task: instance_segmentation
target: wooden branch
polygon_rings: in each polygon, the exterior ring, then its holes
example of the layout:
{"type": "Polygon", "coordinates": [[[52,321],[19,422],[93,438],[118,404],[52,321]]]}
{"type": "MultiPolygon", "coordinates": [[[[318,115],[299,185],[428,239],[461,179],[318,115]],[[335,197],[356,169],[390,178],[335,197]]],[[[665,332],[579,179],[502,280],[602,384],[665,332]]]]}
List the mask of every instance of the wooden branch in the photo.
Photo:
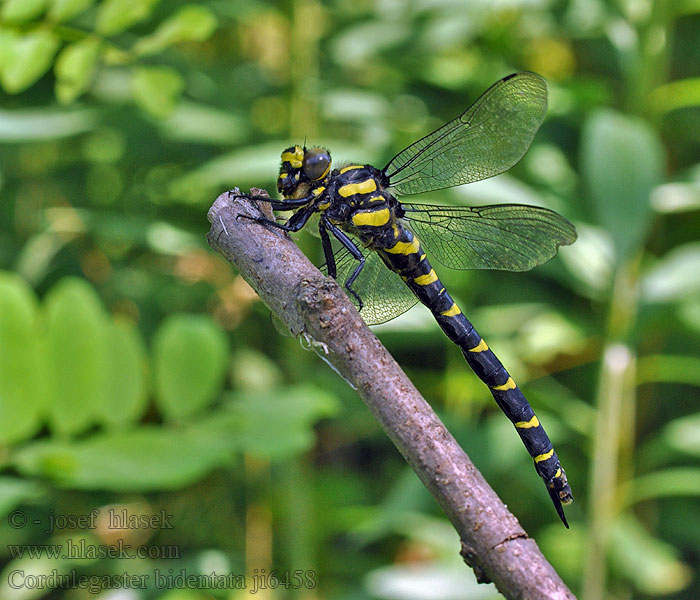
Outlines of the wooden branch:
{"type": "MultiPolygon", "coordinates": [[[[473,569],[479,582],[493,581],[506,598],[529,599],[570,599],[574,597],[514,516],[509,512],[402,370],[366,325],[349,299],[334,280],[325,276],[313,265],[285,233],[238,215],[262,217],[261,206],[270,206],[238,198],[238,189],[218,196],[208,214],[211,229],[208,235],[209,244],[237,267],[244,279],[253,287],[273,313],[279,317],[295,335],[302,335],[319,347],[336,370],[352,384],[394,444],[441,506],[460,536],[463,558],[473,569]]],[[[253,189],[252,195],[266,195],[265,191],[253,189]]]]}

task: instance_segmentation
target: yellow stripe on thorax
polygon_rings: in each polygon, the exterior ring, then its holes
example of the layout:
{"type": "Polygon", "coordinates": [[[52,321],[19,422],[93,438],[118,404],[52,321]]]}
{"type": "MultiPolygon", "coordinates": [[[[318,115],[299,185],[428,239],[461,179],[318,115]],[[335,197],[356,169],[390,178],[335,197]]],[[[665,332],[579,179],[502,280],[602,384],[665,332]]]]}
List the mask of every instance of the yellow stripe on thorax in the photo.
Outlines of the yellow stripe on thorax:
{"type": "Polygon", "coordinates": [[[431,269],[429,273],[415,278],[413,280],[416,284],[424,286],[428,285],[438,280],[438,278],[434,270],[435,269],[431,269]]]}
{"type": "Polygon", "coordinates": [[[372,177],[362,182],[347,184],[339,188],[338,193],[345,198],[355,194],[363,194],[372,192],[377,189],[376,182],[372,177]]]}
{"type": "Polygon", "coordinates": [[[535,428],[540,425],[539,421],[537,417],[533,415],[533,417],[529,421],[525,421],[517,422],[514,424],[516,428],[520,428],[524,429],[535,428]]]}
{"type": "Polygon", "coordinates": [[[389,220],[391,216],[389,209],[385,207],[379,210],[359,211],[352,215],[351,220],[355,226],[371,226],[378,227],[386,224],[389,220]]]}
{"type": "Polygon", "coordinates": [[[534,462],[537,463],[542,462],[547,460],[553,456],[554,449],[553,448],[548,452],[534,457],[534,462]]]}
{"type": "Polygon", "coordinates": [[[461,311],[458,306],[454,302],[451,307],[447,310],[443,312],[439,313],[443,316],[453,317],[461,313],[461,311]]]}
{"type": "Polygon", "coordinates": [[[497,386],[493,386],[493,388],[492,389],[500,391],[504,391],[517,388],[516,387],[516,385],[512,377],[509,377],[505,384],[497,386]]]}
{"type": "Polygon", "coordinates": [[[482,338],[477,346],[473,348],[469,349],[469,352],[481,352],[489,350],[488,346],[483,338],[482,338]]]}
{"type": "Polygon", "coordinates": [[[342,174],[348,171],[363,168],[363,165],[350,165],[343,168],[338,173],[342,174]]]}

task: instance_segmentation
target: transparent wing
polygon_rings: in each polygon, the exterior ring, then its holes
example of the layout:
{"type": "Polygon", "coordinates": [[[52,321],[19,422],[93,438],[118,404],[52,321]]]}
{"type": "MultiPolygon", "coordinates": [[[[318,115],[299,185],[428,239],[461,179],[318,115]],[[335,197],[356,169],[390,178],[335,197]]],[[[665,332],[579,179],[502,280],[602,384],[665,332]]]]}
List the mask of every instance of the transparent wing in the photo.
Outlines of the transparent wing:
{"type": "Polygon", "coordinates": [[[415,194],[464,184],[488,178],[507,170],[519,161],[527,150],[546,113],[547,101],[547,89],[545,81],[534,73],[523,72],[507,76],[489,88],[463,114],[406,148],[394,157],[384,169],[390,180],[392,188],[399,194],[415,194]]]}
{"type": "Polygon", "coordinates": [[[562,216],[548,209],[534,206],[510,204],[473,207],[451,207],[401,203],[405,214],[403,218],[428,250],[438,261],[449,268],[462,269],[495,269],[515,271],[525,271],[545,262],[555,255],[559,246],[573,243],[577,237],[575,227],[562,216]]]}
{"type": "MultiPolygon", "coordinates": [[[[357,292],[364,304],[360,314],[368,325],[377,325],[388,321],[404,313],[418,302],[416,298],[400,277],[386,266],[376,252],[366,249],[362,249],[365,260],[365,266],[353,285],[353,289],[357,292]]],[[[345,282],[355,270],[358,263],[345,248],[339,247],[334,254],[337,271],[337,282],[344,288],[345,282]]],[[[324,273],[328,273],[325,263],[321,268],[324,273]]],[[[352,295],[348,294],[351,300],[359,307],[352,295]]]]}

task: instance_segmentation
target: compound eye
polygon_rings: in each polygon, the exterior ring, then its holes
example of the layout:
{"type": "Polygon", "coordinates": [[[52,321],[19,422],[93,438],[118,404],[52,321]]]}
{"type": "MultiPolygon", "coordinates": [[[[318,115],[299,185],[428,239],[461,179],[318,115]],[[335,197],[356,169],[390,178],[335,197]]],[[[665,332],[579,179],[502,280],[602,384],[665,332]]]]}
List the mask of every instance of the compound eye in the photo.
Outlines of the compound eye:
{"type": "Polygon", "coordinates": [[[311,148],[305,152],[303,163],[304,174],[311,180],[318,180],[325,176],[330,168],[331,160],[329,152],[322,148],[311,148]]]}

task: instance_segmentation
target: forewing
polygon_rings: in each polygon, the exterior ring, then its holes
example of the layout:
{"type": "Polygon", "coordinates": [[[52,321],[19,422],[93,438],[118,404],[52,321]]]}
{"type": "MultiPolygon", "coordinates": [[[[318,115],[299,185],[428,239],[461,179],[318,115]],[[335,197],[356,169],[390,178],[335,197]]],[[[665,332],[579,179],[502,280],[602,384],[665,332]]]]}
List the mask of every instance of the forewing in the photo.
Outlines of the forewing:
{"type": "Polygon", "coordinates": [[[463,114],[406,148],[394,157],[384,169],[394,190],[400,194],[413,194],[460,185],[488,178],[507,170],[519,161],[527,150],[546,113],[547,101],[547,89],[545,81],[537,74],[525,72],[511,75],[499,81],[482,94],[463,114]]]}
{"type": "MultiPolygon", "coordinates": [[[[404,313],[417,303],[417,299],[399,276],[387,267],[376,252],[366,249],[362,249],[366,264],[352,286],[363,301],[363,307],[359,312],[368,325],[374,325],[386,322],[404,313]]],[[[345,248],[341,247],[334,252],[337,272],[336,280],[345,291],[345,282],[352,274],[359,263],[345,248]]],[[[327,265],[320,267],[324,273],[328,274],[327,265]]],[[[348,294],[351,300],[359,307],[352,295],[348,294]]]]}
{"type": "Polygon", "coordinates": [[[496,269],[514,271],[525,271],[545,262],[555,255],[559,246],[573,243],[577,237],[575,227],[562,216],[548,209],[534,206],[511,204],[471,207],[451,207],[401,203],[405,214],[404,219],[430,253],[443,265],[457,269],[496,269]]]}

